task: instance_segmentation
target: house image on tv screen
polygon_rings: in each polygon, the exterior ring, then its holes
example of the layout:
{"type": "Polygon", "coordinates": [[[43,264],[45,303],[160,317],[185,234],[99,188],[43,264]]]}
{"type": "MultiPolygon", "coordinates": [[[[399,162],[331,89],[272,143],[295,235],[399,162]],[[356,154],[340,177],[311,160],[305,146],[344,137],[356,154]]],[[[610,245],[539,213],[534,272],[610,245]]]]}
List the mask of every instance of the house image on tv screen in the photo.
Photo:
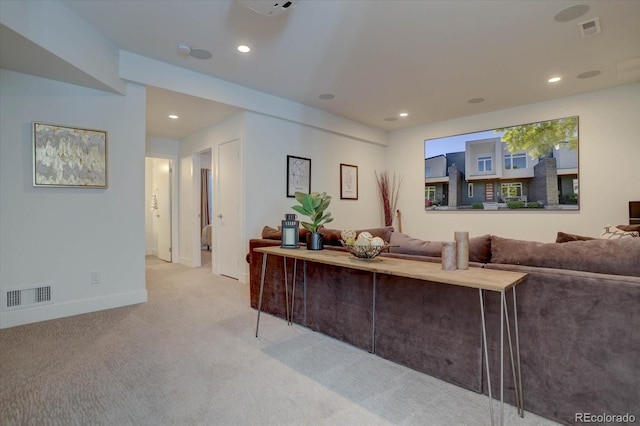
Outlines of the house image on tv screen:
{"type": "MultiPolygon", "coordinates": [[[[425,159],[425,208],[437,210],[468,209],[486,209],[491,210],[525,208],[564,209],[578,209],[578,158],[577,141],[574,145],[568,141],[557,142],[548,149],[534,151],[533,155],[529,150],[514,150],[499,136],[480,139],[472,139],[475,134],[465,135],[470,139],[458,142],[457,146],[465,149],[441,153],[425,159]]],[[[425,145],[427,154],[430,140],[425,145]]]]}

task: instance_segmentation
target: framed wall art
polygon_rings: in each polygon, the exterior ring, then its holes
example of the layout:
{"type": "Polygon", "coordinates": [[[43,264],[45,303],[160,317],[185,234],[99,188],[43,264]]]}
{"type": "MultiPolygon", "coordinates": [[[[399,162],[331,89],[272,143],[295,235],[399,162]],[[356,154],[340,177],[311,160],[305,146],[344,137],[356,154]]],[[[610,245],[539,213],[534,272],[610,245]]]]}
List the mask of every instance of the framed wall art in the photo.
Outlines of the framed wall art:
{"type": "Polygon", "coordinates": [[[340,164],[340,198],[343,199],[358,200],[358,167],[355,165],[344,164],[340,164]]]}
{"type": "Polygon", "coordinates": [[[287,197],[294,198],[296,192],[311,193],[311,159],[287,155],[287,197]]]}
{"type": "Polygon", "coordinates": [[[33,185],[39,187],[107,188],[107,131],[100,130],[77,128],[41,123],[33,123],[33,185]]]}

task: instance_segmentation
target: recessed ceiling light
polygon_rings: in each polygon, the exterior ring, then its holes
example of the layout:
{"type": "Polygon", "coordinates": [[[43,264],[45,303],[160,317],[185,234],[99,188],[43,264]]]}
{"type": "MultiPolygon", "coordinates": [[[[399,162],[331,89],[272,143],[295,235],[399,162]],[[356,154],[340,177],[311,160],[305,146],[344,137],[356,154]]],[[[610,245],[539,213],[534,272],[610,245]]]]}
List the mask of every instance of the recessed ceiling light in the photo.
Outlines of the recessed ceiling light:
{"type": "Polygon", "coordinates": [[[479,98],[473,98],[467,101],[467,102],[472,104],[481,103],[485,101],[485,99],[481,97],[477,97],[479,98]]]}
{"type": "Polygon", "coordinates": [[[398,119],[395,117],[388,117],[383,120],[391,122],[393,121],[395,121],[398,119]]]}
{"type": "Polygon", "coordinates": [[[176,116],[178,115],[172,114],[168,116],[169,118],[173,119],[177,119],[180,117],[176,116]]]}
{"type": "Polygon", "coordinates": [[[553,77],[548,80],[549,83],[555,83],[560,81],[561,79],[561,77],[553,77]]]}
{"type": "Polygon", "coordinates": [[[237,47],[238,52],[247,53],[251,51],[251,48],[249,46],[245,45],[241,45],[237,47]]]}
{"type": "Polygon", "coordinates": [[[398,115],[401,117],[407,117],[409,114],[407,112],[403,112],[398,115]]]}
{"type": "Polygon", "coordinates": [[[321,99],[325,100],[329,100],[335,98],[335,95],[329,93],[325,93],[318,96],[321,99]]]}

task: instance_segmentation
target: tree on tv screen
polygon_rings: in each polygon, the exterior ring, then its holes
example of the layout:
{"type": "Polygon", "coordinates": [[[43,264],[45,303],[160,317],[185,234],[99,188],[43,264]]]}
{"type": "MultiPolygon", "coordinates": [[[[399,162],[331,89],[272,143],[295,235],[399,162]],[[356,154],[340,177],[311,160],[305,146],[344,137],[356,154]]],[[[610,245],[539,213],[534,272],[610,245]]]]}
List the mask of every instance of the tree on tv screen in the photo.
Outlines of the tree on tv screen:
{"type": "Polygon", "coordinates": [[[553,149],[562,146],[576,151],[578,144],[578,122],[577,117],[566,118],[528,124],[505,128],[495,129],[495,133],[502,133],[502,141],[506,143],[508,149],[512,154],[521,151],[527,151],[532,158],[541,158],[547,156],[553,149]]]}

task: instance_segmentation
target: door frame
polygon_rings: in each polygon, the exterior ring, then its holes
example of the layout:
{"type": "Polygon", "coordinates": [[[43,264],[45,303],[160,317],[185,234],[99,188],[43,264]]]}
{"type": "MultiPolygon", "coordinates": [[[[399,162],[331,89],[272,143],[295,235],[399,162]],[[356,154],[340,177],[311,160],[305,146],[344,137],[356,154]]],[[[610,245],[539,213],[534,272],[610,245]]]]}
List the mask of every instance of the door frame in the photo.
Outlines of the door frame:
{"type": "MultiPolygon", "coordinates": [[[[240,145],[240,168],[239,175],[241,192],[239,201],[240,221],[239,237],[248,250],[246,235],[246,215],[245,211],[246,199],[245,172],[245,144],[241,134],[236,136],[212,141],[211,145],[191,155],[192,173],[192,218],[192,267],[201,267],[200,242],[201,238],[200,219],[199,215],[200,209],[200,172],[201,164],[200,157],[202,153],[211,150],[212,187],[214,188],[212,209],[211,214],[213,219],[219,214],[219,179],[217,163],[218,159],[218,145],[238,140],[240,145]]],[[[217,221],[213,220],[212,248],[212,273],[219,276],[219,260],[217,247],[219,243],[217,221]]],[[[238,282],[249,283],[249,272],[247,264],[244,260],[244,253],[238,253],[240,268],[238,282]]]]}
{"type": "MultiPolygon", "coordinates": [[[[171,168],[172,169],[171,174],[171,255],[172,263],[179,263],[180,258],[179,247],[179,220],[178,185],[179,174],[177,169],[179,164],[179,160],[177,155],[167,154],[163,153],[145,152],[145,158],[158,158],[171,160],[172,163],[171,168]]],[[[144,208],[148,208],[146,204],[144,208]]]]}

